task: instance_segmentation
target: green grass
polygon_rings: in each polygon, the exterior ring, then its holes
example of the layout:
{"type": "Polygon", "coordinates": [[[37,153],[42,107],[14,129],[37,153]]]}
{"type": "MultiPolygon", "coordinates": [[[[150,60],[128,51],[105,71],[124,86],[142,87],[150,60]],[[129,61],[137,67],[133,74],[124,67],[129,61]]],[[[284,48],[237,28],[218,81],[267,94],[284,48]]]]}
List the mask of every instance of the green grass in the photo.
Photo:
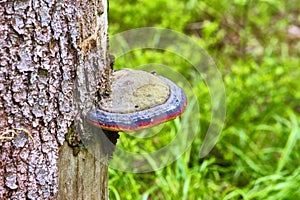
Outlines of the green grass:
{"type": "MultiPolygon", "coordinates": [[[[148,199],[184,199],[188,200],[201,199],[271,199],[300,199],[300,68],[300,39],[291,39],[287,33],[288,25],[295,25],[300,26],[299,3],[295,0],[286,1],[268,0],[240,0],[228,1],[206,0],[202,1],[192,0],[177,1],[173,0],[134,0],[126,1],[119,1],[110,1],[109,20],[109,27],[110,35],[129,29],[147,26],[153,26],[169,28],[186,34],[192,37],[214,58],[222,75],[226,89],[226,121],[218,142],[209,155],[200,160],[199,151],[210,123],[212,107],[208,89],[202,79],[196,77],[194,68],[182,59],[168,52],[148,51],[136,51],[116,60],[115,68],[131,67],[154,62],[171,66],[188,80],[193,89],[186,91],[188,96],[195,95],[199,101],[200,115],[194,116],[193,112],[187,112],[182,118],[168,123],[163,127],[160,134],[142,140],[122,133],[117,146],[128,151],[139,153],[154,151],[168,144],[175,136],[178,130],[184,130],[180,134],[187,135],[194,127],[199,126],[197,133],[192,143],[182,156],[164,168],[147,173],[138,174],[109,169],[109,185],[110,199],[148,199]],[[198,24],[195,29],[189,27],[198,24]]],[[[182,143],[187,142],[189,138],[183,138],[182,143]]],[[[155,161],[148,158],[150,163],[155,161]]]]}

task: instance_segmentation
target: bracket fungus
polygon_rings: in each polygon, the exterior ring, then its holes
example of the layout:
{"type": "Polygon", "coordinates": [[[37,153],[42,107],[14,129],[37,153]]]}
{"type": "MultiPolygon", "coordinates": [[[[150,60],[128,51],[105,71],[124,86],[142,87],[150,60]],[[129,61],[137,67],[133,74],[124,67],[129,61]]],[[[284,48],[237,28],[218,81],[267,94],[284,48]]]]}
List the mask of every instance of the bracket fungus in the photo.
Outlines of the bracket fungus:
{"type": "Polygon", "coordinates": [[[144,71],[128,69],[123,69],[114,71],[111,76],[111,92],[108,96],[103,98],[100,103],[99,108],[93,109],[88,112],[86,118],[87,122],[93,125],[101,128],[105,130],[116,131],[136,131],[141,129],[148,128],[173,119],[179,116],[184,112],[187,102],[186,96],[183,90],[169,79],[159,76],[154,73],[149,73],[144,71]]]}

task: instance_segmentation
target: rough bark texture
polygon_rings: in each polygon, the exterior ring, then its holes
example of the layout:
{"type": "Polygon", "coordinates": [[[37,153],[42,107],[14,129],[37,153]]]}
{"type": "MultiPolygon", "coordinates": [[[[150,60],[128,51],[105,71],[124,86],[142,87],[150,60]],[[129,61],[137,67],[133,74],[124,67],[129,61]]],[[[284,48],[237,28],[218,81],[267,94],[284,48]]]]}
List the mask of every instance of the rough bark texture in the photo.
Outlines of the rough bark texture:
{"type": "MultiPolygon", "coordinates": [[[[76,158],[65,140],[65,136],[75,119],[75,128],[83,133],[82,125],[84,113],[94,105],[97,90],[100,94],[105,91],[110,70],[107,64],[107,19],[106,0],[81,1],[77,0],[64,0],[60,1],[50,0],[19,0],[11,1],[1,0],[0,5],[0,135],[15,128],[23,128],[15,131],[19,134],[11,140],[0,139],[0,199],[57,199],[60,194],[60,199],[96,199],[107,199],[107,165],[98,162],[86,151],[79,152],[76,158]],[[58,192],[59,188],[64,188],[72,178],[76,179],[74,187],[68,187],[66,191],[58,192]],[[94,188],[93,192],[99,192],[94,196],[83,197],[86,193],[91,191],[87,186],[94,188]],[[85,178],[84,170],[90,170],[92,165],[94,172],[85,178]],[[82,194],[73,195],[74,191],[82,191],[82,194]],[[32,136],[33,141],[26,132],[29,131],[32,136]],[[97,191],[94,183],[99,183],[97,191]]],[[[72,135],[70,142],[74,146],[78,145],[78,136],[72,135]]]]}

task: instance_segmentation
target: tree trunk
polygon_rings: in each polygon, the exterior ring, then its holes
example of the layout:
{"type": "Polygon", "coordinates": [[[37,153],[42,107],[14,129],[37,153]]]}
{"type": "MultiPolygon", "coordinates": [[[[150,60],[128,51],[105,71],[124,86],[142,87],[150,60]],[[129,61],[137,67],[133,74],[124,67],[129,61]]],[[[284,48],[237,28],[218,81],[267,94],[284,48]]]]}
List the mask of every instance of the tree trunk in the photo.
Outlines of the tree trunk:
{"type": "Polygon", "coordinates": [[[100,162],[86,150],[81,150],[80,136],[85,135],[84,115],[108,88],[108,79],[110,70],[107,48],[107,0],[64,0],[60,1],[26,0],[17,0],[13,1],[1,0],[0,5],[0,162],[0,199],[108,199],[107,183],[108,179],[107,171],[107,156],[103,156],[102,162],[100,162]]]}

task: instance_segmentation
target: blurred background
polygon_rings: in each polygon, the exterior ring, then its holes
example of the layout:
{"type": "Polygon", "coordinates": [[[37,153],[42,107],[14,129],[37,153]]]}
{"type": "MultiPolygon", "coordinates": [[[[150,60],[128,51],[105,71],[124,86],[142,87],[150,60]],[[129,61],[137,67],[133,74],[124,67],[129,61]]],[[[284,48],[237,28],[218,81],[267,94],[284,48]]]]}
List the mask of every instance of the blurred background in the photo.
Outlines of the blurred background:
{"type": "MultiPolygon", "coordinates": [[[[226,120],[218,142],[208,156],[200,159],[199,154],[200,147],[211,120],[211,103],[209,93],[205,83],[201,79],[197,79],[195,70],[189,63],[175,55],[167,52],[146,50],[133,52],[116,60],[114,68],[133,68],[140,65],[154,62],[170,66],[187,79],[193,89],[186,93],[193,93],[198,99],[201,115],[195,116],[198,120],[199,129],[192,143],[184,154],[174,162],[163,169],[141,174],[127,173],[109,168],[109,187],[110,199],[135,199],[151,200],[158,199],[183,199],[187,200],[204,199],[300,199],[300,49],[300,5],[298,0],[281,1],[277,0],[201,0],[152,0],[109,0],[109,32],[110,36],[126,30],[143,27],[157,27],[168,28],[185,34],[191,37],[213,58],[222,76],[226,90],[226,120]]],[[[145,140],[121,134],[117,146],[131,152],[154,151],[169,143],[176,132],[183,125],[179,118],[163,126],[162,133],[145,140]]]]}

